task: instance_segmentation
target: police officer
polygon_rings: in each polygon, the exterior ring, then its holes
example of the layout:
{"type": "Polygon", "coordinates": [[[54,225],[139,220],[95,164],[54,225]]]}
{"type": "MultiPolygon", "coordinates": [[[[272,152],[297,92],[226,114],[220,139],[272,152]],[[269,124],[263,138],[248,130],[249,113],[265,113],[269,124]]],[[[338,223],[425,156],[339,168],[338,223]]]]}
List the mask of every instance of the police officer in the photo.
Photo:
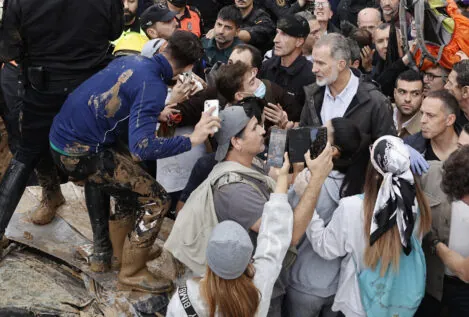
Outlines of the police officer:
{"type": "Polygon", "coordinates": [[[200,38],[202,33],[202,19],[200,13],[197,8],[187,5],[187,0],[167,0],[167,5],[170,10],[177,13],[176,18],[179,24],[179,28],[182,30],[191,32],[200,38]]]}
{"type": "Polygon", "coordinates": [[[264,53],[272,47],[272,41],[275,31],[275,26],[271,18],[267,12],[259,8],[254,7],[254,3],[253,0],[235,0],[235,5],[241,12],[243,18],[240,31],[238,37],[244,42],[252,45],[256,47],[264,53]]]}
{"type": "Polygon", "coordinates": [[[3,42],[0,47],[5,50],[0,53],[4,61],[16,60],[20,66],[24,85],[23,93],[21,97],[23,104],[20,116],[21,138],[17,152],[12,160],[0,185],[0,238],[1,238],[24,191],[31,172],[36,168],[38,180],[43,189],[43,198],[40,206],[30,216],[34,223],[43,224],[50,222],[53,218],[57,208],[65,202],[61,192],[58,173],[50,155],[49,144],[49,132],[54,116],[58,113],[68,94],[90,76],[107,65],[110,60],[109,49],[109,41],[117,39],[123,30],[124,18],[122,0],[61,0],[55,1],[29,0],[9,0],[2,27],[3,42]]]}

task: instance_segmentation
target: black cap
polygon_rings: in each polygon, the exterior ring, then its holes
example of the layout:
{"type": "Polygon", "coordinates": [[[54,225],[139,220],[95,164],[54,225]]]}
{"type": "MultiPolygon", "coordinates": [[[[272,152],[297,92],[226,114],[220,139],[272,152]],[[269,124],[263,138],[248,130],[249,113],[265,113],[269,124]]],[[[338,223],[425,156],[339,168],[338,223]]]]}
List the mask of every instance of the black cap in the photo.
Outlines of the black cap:
{"type": "Polygon", "coordinates": [[[170,21],[175,18],[177,13],[171,11],[164,5],[157,4],[151,6],[144,11],[140,17],[140,24],[142,29],[145,30],[152,25],[157,22],[166,22],[170,21]]]}
{"type": "Polygon", "coordinates": [[[303,17],[294,15],[286,15],[279,19],[277,23],[277,28],[289,35],[295,37],[301,38],[305,38],[309,35],[310,31],[309,23],[303,17]]]}

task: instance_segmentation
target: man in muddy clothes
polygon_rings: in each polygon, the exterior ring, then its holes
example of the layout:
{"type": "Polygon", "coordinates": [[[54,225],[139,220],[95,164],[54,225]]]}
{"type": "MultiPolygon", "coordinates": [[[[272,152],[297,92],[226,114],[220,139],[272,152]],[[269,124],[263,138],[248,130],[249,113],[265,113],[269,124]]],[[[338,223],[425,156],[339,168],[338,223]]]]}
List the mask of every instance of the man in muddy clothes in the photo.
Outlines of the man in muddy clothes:
{"type": "Polygon", "coordinates": [[[123,8],[121,0],[60,0],[54,1],[32,0],[5,0],[3,23],[1,27],[0,58],[2,62],[15,61],[19,65],[22,76],[22,84],[20,97],[22,104],[21,112],[19,116],[21,136],[18,148],[0,184],[0,240],[24,191],[31,173],[35,167],[43,190],[42,201],[38,209],[30,214],[31,220],[37,224],[46,224],[54,218],[57,207],[65,202],[60,189],[60,181],[57,170],[50,156],[49,133],[54,116],[58,113],[68,94],[93,74],[107,66],[111,59],[111,55],[107,54],[110,41],[119,37],[123,29],[123,8]]]}
{"type": "Polygon", "coordinates": [[[66,101],[51,127],[50,140],[53,159],[72,179],[85,182],[85,195],[93,229],[94,243],[94,254],[92,258],[92,269],[96,271],[106,271],[115,264],[121,266],[118,278],[120,283],[132,289],[157,293],[170,290],[172,282],[160,276],[153,276],[146,269],[149,254],[170,204],[169,196],[161,185],[138,165],[136,161],[159,159],[183,153],[204,142],[214,127],[220,127],[218,118],[204,112],[192,135],[169,138],[156,137],[156,127],[159,115],[164,108],[167,91],[167,83],[176,76],[192,69],[193,63],[202,57],[203,49],[196,36],[187,31],[177,31],[168,39],[168,44],[162,53],[149,58],[141,56],[132,56],[120,58],[82,84],[66,101]],[[117,143],[119,132],[128,126],[129,152],[119,150],[117,143]],[[116,213],[109,222],[109,199],[96,197],[101,194],[116,197],[116,213]]]}

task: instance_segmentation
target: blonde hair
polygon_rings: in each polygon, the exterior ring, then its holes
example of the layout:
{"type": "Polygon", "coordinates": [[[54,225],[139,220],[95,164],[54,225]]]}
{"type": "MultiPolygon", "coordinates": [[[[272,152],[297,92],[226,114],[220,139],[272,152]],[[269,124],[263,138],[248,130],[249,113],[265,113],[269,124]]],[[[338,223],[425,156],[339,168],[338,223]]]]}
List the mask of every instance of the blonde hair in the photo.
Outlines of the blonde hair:
{"type": "MultiPolygon", "coordinates": [[[[366,175],[364,190],[364,226],[365,238],[368,243],[365,251],[364,260],[365,266],[375,269],[381,259],[381,266],[380,275],[383,277],[391,264],[394,270],[398,270],[401,251],[402,247],[398,227],[396,225],[385,233],[371,246],[369,242],[373,213],[379,189],[383,178],[373,167],[370,163],[366,175]]],[[[422,236],[430,230],[431,222],[431,211],[426,198],[418,183],[415,181],[416,196],[420,211],[420,225],[419,232],[422,236]]]]}
{"type": "Polygon", "coordinates": [[[251,317],[256,314],[260,301],[260,293],[254,284],[253,279],[255,272],[254,266],[250,263],[243,274],[235,280],[227,280],[218,276],[207,266],[206,274],[204,278],[200,280],[200,288],[201,294],[209,309],[209,317],[215,317],[215,312],[224,317],[251,317]]]}

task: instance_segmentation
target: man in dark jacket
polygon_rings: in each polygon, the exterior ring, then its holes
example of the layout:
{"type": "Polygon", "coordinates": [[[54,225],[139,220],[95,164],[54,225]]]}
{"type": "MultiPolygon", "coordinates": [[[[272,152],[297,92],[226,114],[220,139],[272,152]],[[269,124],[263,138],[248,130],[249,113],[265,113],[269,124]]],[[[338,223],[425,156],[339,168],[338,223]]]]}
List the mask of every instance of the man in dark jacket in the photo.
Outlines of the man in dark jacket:
{"type": "Polygon", "coordinates": [[[294,14],[304,9],[307,0],[300,0],[296,1],[292,0],[254,0],[255,4],[269,13],[275,22],[283,16],[288,15],[294,14]]]}
{"type": "Polygon", "coordinates": [[[274,23],[268,13],[261,9],[254,7],[253,0],[235,0],[235,5],[241,12],[243,19],[241,25],[241,29],[238,36],[243,42],[250,44],[260,49],[263,53],[272,47],[272,39],[274,35],[275,29],[274,23]]]}
{"type": "Polygon", "coordinates": [[[295,97],[296,102],[294,106],[295,110],[300,113],[305,99],[303,87],[314,82],[315,77],[311,70],[313,64],[302,55],[302,48],[309,33],[309,24],[304,18],[297,16],[285,16],[278,21],[277,26],[277,34],[274,40],[275,45],[274,50],[274,57],[264,62],[259,77],[267,79],[277,84],[287,90],[289,94],[295,97]]]}
{"type": "Polygon", "coordinates": [[[49,143],[49,131],[54,117],[59,111],[67,96],[80,84],[99,70],[105,67],[110,60],[108,55],[109,41],[116,39],[122,33],[124,20],[122,0],[105,0],[97,2],[90,0],[56,1],[22,0],[10,0],[6,9],[3,27],[4,47],[13,48],[4,59],[17,61],[22,71],[24,84],[22,97],[21,130],[21,139],[17,152],[0,184],[0,238],[3,233],[24,191],[31,172],[36,168],[39,182],[43,189],[42,201],[38,209],[30,215],[32,221],[37,224],[45,224],[53,220],[57,207],[65,202],[60,189],[60,178],[50,156],[49,143]]]}
{"type": "Polygon", "coordinates": [[[397,135],[393,121],[391,105],[389,101],[374,84],[360,79],[350,68],[351,51],[345,37],[339,34],[327,34],[316,43],[313,49],[313,57],[314,61],[313,72],[316,76],[316,83],[305,87],[306,101],[301,115],[300,126],[319,126],[336,117],[342,117],[349,118],[355,122],[362,132],[369,135],[373,141],[384,135],[397,135]]]}

